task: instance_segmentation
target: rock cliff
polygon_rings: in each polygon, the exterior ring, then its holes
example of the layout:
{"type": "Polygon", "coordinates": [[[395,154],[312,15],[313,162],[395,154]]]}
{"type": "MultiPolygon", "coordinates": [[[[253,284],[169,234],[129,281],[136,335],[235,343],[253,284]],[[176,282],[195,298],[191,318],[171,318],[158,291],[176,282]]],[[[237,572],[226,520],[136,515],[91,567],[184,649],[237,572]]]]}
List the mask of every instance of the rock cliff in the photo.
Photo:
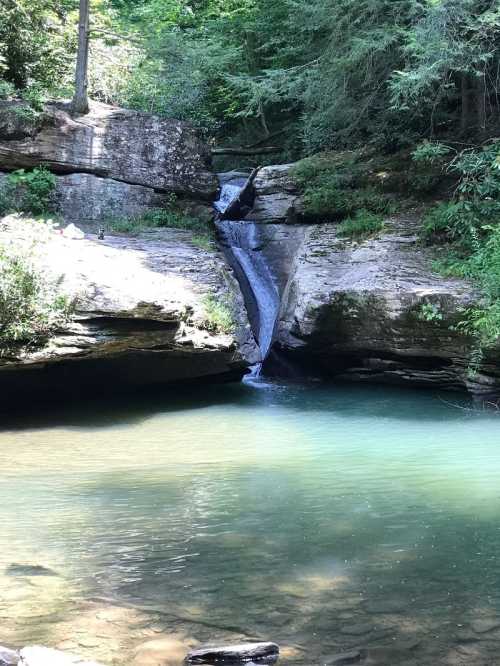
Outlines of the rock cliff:
{"type": "MultiPolygon", "coordinates": [[[[50,339],[42,349],[4,353],[0,359],[0,393],[3,398],[35,394],[48,397],[53,395],[114,393],[127,388],[136,388],[197,380],[224,381],[241,378],[256,353],[239,289],[218,252],[199,249],[191,241],[191,232],[177,230],[151,231],[136,237],[107,237],[103,242],[89,236],[81,240],[71,239],[52,231],[35,248],[34,262],[47,273],[59,279],[61,290],[76,301],[76,309],[70,323],[50,339]],[[215,333],[206,298],[227,303],[233,312],[234,331],[230,333],[215,333]]],[[[30,222],[11,215],[0,222],[0,245],[7,246],[14,242],[18,247],[30,240],[30,222]]]]}
{"type": "Polygon", "coordinates": [[[444,278],[431,270],[432,255],[419,244],[418,235],[422,215],[416,211],[387,218],[383,233],[363,241],[348,240],[338,235],[336,224],[300,224],[302,205],[300,194],[289,177],[290,165],[262,169],[255,181],[255,204],[246,219],[266,224],[265,241],[261,249],[282,284],[282,304],[272,354],[267,364],[268,372],[280,371],[275,356],[284,358],[287,373],[294,364],[296,372],[359,381],[373,381],[468,390],[479,396],[497,395],[500,391],[500,369],[497,359],[497,350],[489,350],[478,363],[474,341],[456,329],[465,309],[478,303],[481,297],[470,284],[460,280],[444,278]]]}
{"type": "Polygon", "coordinates": [[[432,272],[430,254],[418,245],[419,215],[409,214],[388,218],[384,231],[379,236],[361,241],[348,241],[338,236],[335,224],[311,225],[304,230],[304,239],[297,253],[283,301],[274,347],[290,360],[294,360],[314,374],[360,381],[364,380],[457,389],[466,388],[479,396],[498,392],[500,385],[500,369],[491,357],[483,359],[482,367],[472,372],[474,342],[454,327],[462,319],[464,309],[478,303],[480,295],[465,281],[444,278],[432,272]]]}
{"type": "Polygon", "coordinates": [[[71,117],[65,104],[50,104],[34,119],[24,119],[17,111],[19,102],[2,102],[0,106],[0,168],[7,170],[45,165],[54,173],[86,173],[133,185],[138,185],[162,192],[171,192],[191,197],[210,200],[217,189],[217,180],[208,168],[210,156],[207,148],[188,124],[182,122],[92,102],[89,113],[83,116],[71,117]]]}

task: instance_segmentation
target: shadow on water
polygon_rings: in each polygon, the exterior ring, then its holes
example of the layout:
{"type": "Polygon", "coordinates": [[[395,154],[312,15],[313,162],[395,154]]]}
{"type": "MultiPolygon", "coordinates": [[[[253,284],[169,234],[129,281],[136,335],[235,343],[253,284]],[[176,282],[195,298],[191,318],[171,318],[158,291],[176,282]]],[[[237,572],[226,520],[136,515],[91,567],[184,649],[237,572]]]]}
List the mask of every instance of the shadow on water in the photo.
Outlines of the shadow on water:
{"type": "MultiPolygon", "coordinates": [[[[87,594],[101,594],[183,622],[198,636],[200,624],[231,633],[240,632],[255,638],[272,639],[285,644],[300,644],[310,658],[318,659],[331,651],[342,651],[361,646],[386,646],[393,650],[395,641],[419,640],[420,664],[431,664],[455,644],[460,628],[483,616],[496,615],[500,610],[500,595],[495,591],[500,568],[495,559],[500,547],[500,532],[473,516],[465,517],[432,504],[418,493],[402,490],[387,497],[352,491],[338,498],[324,487],[313,493],[306,482],[286,472],[264,474],[257,482],[246,469],[229,478],[230,490],[238,496],[228,501],[228,476],[198,476],[194,485],[181,478],[158,484],[107,476],[90,487],[74,489],[94,511],[82,527],[82,566],[98,575],[89,576],[87,594]],[[128,501],[127,530],[141,535],[122,549],[118,531],[112,541],[107,526],[123,524],[123,503],[128,501]]],[[[481,663],[489,663],[492,645],[488,643],[480,645],[481,663]]],[[[413,659],[413,652],[402,652],[397,663],[413,659]]]]}
{"type": "Polygon", "coordinates": [[[88,396],[78,402],[24,404],[4,410],[0,409],[0,432],[8,430],[38,429],[57,426],[93,428],[97,429],[128,424],[138,424],[156,414],[230,406],[246,409],[268,405],[296,411],[323,411],[348,416],[352,413],[358,419],[362,408],[368,418],[388,416],[392,419],[413,420],[415,400],[426,405],[425,411],[418,409],[418,419],[427,421],[447,419],[458,420],[473,416],[496,416],[496,414],[476,410],[469,396],[459,393],[441,395],[407,387],[363,386],[337,382],[333,384],[317,382],[275,380],[268,378],[261,381],[211,385],[170,387],[159,390],[147,390],[118,395],[108,398],[88,396]]]}
{"type": "Polygon", "coordinates": [[[0,514],[5,542],[0,593],[3,620],[12,636],[58,643],[62,636],[103,632],[92,624],[102,614],[129,640],[131,650],[160,623],[163,636],[177,632],[198,640],[270,639],[295,649],[295,663],[322,663],[329,655],[360,647],[371,651],[368,664],[450,664],[490,665],[500,638],[500,629],[477,634],[472,623],[500,616],[500,593],[495,593],[500,572],[499,487],[500,454],[492,416],[462,411],[471,404],[464,396],[452,396],[457,408],[420,391],[365,386],[267,382],[188,388],[108,403],[96,402],[36,413],[25,419],[11,414],[3,426],[0,514]],[[455,654],[458,645],[476,651],[464,661],[455,654]],[[59,576],[36,576],[47,568],[59,576]]]}

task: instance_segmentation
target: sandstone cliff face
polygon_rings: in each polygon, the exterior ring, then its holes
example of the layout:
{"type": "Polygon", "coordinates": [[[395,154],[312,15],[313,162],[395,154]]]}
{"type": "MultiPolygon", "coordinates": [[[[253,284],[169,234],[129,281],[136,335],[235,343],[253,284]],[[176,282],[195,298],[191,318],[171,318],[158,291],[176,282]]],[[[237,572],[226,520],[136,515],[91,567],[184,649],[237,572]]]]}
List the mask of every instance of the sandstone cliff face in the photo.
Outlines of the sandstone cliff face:
{"type": "MultiPolygon", "coordinates": [[[[103,242],[89,236],[81,240],[73,240],[52,232],[35,249],[35,262],[61,281],[61,289],[76,301],[76,311],[70,324],[53,336],[42,349],[5,355],[0,358],[0,395],[11,398],[31,393],[46,396],[75,393],[89,395],[104,393],[112,394],[119,390],[196,380],[226,381],[240,378],[257,354],[239,290],[219,253],[200,250],[192,244],[190,233],[178,230],[151,231],[136,237],[108,237],[103,242]],[[235,328],[233,333],[221,334],[213,332],[207,319],[206,297],[209,293],[216,299],[228,299],[234,312],[235,328]]],[[[14,242],[18,246],[29,240],[29,223],[16,216],[11,216],[0,222],[0,244],[5,245],[14,242]]]]}
{"type": "MultiPolygon", "coordinates": [[[[276,254],[276,241],[281,245],[280,257],[288,256],[287,277],[283,282],[281,310],[275,336],[274,351],[296,366],[297,372],[325,377],[470,390],[475,395],[497,394],[500,390],[500,369],[494,352],[484,358],[479,369],[472,373],[474,342],[453,328],[463,318],[463,310],[480,300],[480,296],[467,282],[444,278],[431,272],[431,256],[418,243],[419,216],[415,213],[388,218],[384,232],[377,237],[358,242],[338,237],[335,224],[305,225],[268,225],[266,233],[268,240],[262,248],[274,272],[283,278],[284,262],[276,254]]],[[[276,371],[276,359],[271,356],[267,368],[276,371]]]]}
{"type": "Polygon", "coordinates": [[[0,105],[0,168],[4,170],[33,167],[43,164],[56,173],[87,173],[125,183],[201,199],[211,199],[217,189],[217,180],[208,168],[210,156],[207,148],[188,124],[179,121],[109,106],[93,102],[87,115],[72,118],[63,104],[48,105],[43,113],[35,120],[26,120],[16,112],[19,102],[5,102],[0,105]]]}
{"type": "Polygon", "coordinates": [[[378,237],[360,242],[345,241],[337,236],[334,225],[318,225],[309,229],[297,259],[293,283],[282,312],[277,342],[287,352],[306,356],[327,375],[405,383],[436,384],[452,388],[466,385],[471,342],[450,328],[460,320],[460,312],[478,298],[467,284],[435,275],[430,271],[429,260],[417,246],[416,219],[405,215],[388,221],[385,232],[378,237]],[[434,317],[425,315],[425,305],[432,305],[434,317]]]}

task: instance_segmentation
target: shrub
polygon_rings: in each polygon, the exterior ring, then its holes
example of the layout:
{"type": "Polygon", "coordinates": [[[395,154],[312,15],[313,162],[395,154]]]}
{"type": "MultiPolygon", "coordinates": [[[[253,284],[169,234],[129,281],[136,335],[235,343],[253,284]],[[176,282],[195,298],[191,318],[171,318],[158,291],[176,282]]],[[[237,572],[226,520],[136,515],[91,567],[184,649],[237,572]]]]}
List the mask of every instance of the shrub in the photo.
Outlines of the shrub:
{"type": "Polygon", "coordinates": [[[213,234],[211,229],[205,222],[194,217],[189,216],[179,209],[175,207],[175,204],[170,204],[170,206],[164,209],[156,208],[145,211],[142,215],[129,218],[111,218],[106,221],[106,225],[113,231],[119,233],[138,233],[147,229],[162,228],[172,228],[192,231],[194,234],[191,242],[204,249],[209,249],[213,238],[213,234]]]}
{"type": "Polygon", "coordinates": [[[59,293],[58,286],[54,281],[41,274],[34,266],[27,255],[0,248],[0,354],[6,354],[13,346],[24,345],[35,345],[41,343],[56,329],[68,319],[71,311],[71,304],[63,294],[59,293]]]}
{"type": "Polygon", "coordinates": [[[391,202],[387,195],[379,191],[375,187],[364,184],[363,163],[358,161],[359,155],[355,153],[325,153],[299,161],[291,171],[291,176],[303,191],[304,209],[306,216],[327,220],[341,219],[354,213],[361,208],[376,213],[388,212],[391,208],[391,202]]]}
{"type": "Polygon", "coordinates": [[[443,159],[447,157],[453,150],[448,146],[439,142],[432,142],[427,140],[420,143],[412,153],[413,160],[418,163],[430,164],[443,163],[443,159]]]}
{"type": "Polygon", "coordinates": [[[357,211],[354,217],[346,219],[338,225],[337,229],[340,236],[346,236],[352,238],[362,238],[370,236],[381,231],[384,227],[384,223],[383,218],[365,209],[357,211]]]}
{"type": "Polygon", "coordinates": [[[22,92],[22,99],[26,101],[31,109],[36,113],[41,113],[47,100],[46,94],[44,90],[39,86],[33,85],[22,92]]]}
{"type": "Polygon", "coordinates": [[[230,333],[234,330],[235,324],[233,313],[233,308],[232,303],[228,294],[219,298],[212,294],[204,297],[203,302],[205,313],[205,318],[203,325],[206,329],[215,332],[226,333],[230,333]]]}
{"type": "Polygon", "coordinates": [[[14,85],[8,81],[0,79],[0,100],[6,100],[14,96],[16,91],[14,85]]]}
{"type": "Polygon", "coordinates": [[[420,308],[417,314],[417,317],[420,321],[431,322],[443,321],[443,315],[440,310],[439,305],[434,303],[427,302],[421,304],[420,308]]]}
{"type": "Polygon", "coordinates": [[[468,310],[458,328],[476,338],[478,355],[482,348],[494,344],[500,336],[500,227],[498,223],[500,216],[500,141],[475,150],[469,149],[459,154],[450,162],[448,169],[459,176],[455,197],[452,201],[440,204],[429,212],[424,220],[423,235],[426,241],[445,243],[445,256],[434,266],[442,273],[469,279],[482,289],[484,296],[482,304],[468,310]]]}
{"type": "Polygon", "coordinates": [[[44,167],[39,167],[29,171],[22,169],[10,173],[6,178],[1,197],[0,207],[3,212],[22,212],[37,215],[42,215],[49,212],[52,206],[52,198],[56,183],[56,177],[44,167]]]}

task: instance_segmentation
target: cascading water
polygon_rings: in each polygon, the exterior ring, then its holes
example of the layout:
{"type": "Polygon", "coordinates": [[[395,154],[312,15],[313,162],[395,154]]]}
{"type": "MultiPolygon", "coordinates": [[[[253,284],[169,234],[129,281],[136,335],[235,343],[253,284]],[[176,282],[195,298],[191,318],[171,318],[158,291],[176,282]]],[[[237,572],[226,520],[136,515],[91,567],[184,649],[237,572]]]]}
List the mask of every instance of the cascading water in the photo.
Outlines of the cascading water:
{"type": "MultiPolygon", "coordinates": [[[[261,249],[260,225],[248,220],[219,220],[216,224],[221,242],[225,249],[228,259],[234,270],[240,284],[254,334],[260,350],[261,362],[253,368],[252,376],[258,376],[271,347],[275,327],[279,312],[280,300],[278,289],[261,249]]],[[[219,199],[214,205],[219,212],[224,212],[238,194],[246,182],[246,178],[234,178],[222,184],[219,199]]]]}

